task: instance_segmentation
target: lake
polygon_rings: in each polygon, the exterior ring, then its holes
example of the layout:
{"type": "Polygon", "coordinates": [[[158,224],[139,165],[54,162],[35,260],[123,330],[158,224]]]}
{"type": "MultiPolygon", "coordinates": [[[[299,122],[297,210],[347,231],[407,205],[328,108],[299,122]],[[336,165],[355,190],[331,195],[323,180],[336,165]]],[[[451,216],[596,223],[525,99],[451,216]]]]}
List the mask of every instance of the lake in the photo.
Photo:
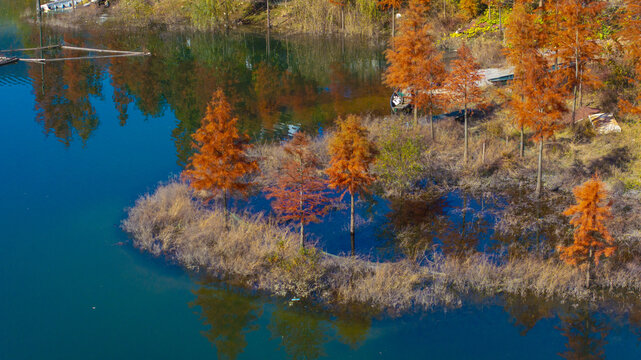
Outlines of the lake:
{"type": "MultiPolygon", "coordinates": [[[[517,298],[471,299],[458,308],[416,312],[400,317],[370,316],[361,308],[333,315],[302,304],[255,294],[190,275],[177,266],[135,250],[118,226],[137,197],[180,172],[191,152],[190,135],[196,130],[212,91],[221,86],[229,96],[242,128],[256,142],[278,141],[298,127],[314,134],[330,127],[335,117],[349,113],[388,114],[389,89],[381,84],[381,73],[385,66],[384,41],[275,35],[268,41],[264,34],[240,33],[165,33],[153,30],[131,33],[94,29],[86,31],[42,28],[20,21],[13,2],[0,0],[0,49],[65,43],[90,47],[151,51],[152,57],[54,63],[45,65],[21,63],[0,67],[0,107],[5,130],[0,133],[0,151],[4,155],[0,212],[0,225],[4,232],[0,240],[0,359],[192,359],[197,358],[280,359],[284,358],[381,359],[423,358],[444,359],[638,358],[641,354],[641,303],[631,303],[627,309],[592,308],[583,304],[561,304],[530,297],[517,298]]],[[[443,198],[407,205],[367,198],[359,201],[358,251],[386,259],[401,254],[388,227],[428,216],[448,220],[452,236],[463,233],[479,251],[491,247],[495,212],[483,213],[488,205],[484,199],[469,199],[463,194],[453,193],[443,198]]],[[[349,250],[343,214],[337,213],[310,229],[326,250],[338,253],[349,250]]],[[[75,56],[77,52],[44,51],[46,57],[75,56]]],[[[268,210],[267,204],[259,199],[248,204],[256,211],[268,210]]],[[[501,209],[499,200],[489,207],[501,209]]]]}

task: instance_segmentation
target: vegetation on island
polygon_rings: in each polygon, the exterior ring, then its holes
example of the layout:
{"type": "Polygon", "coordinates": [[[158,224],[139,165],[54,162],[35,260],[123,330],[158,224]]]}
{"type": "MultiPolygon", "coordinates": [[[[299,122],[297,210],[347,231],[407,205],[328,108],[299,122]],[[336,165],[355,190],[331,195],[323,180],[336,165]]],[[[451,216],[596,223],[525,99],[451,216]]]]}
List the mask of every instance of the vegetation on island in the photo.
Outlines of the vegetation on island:
{"type": "MultiPolygon", "coordinates": [[[[638,6],[629,1],[616,18],[618,44],[598,40],[601,29],[585,19],[604,16],[608,5],[586,0],[585,13],[574,11],[575,0],[563,0],[561,5],[516,0],[505,26],[505,58],[514,69],[514,79],[503,88],[479,88],[480,78],[470,75],[481,67],[465,43],[449,67],[443,65],[441,50],[432,40],[429,1],[411,0],[386,53],[389,66],[384,79],[389,85],[410,91],[414,116],[371,117],[363,119],[351,114],[325,136],[313,137],[300,131],[284,144],[267,144],[243,150],[243,157],[258,164],[261,173],[244,173],[244,181],[255,183],[254,193],[266,192],[279,222],[269,216],[246,213],[235,213],[231,227],[221,226],[228,207],[208,206],[206,200],[221,190],[214,187],[203,192],[191,183],[170,182],[138,200],[123,225],[138,247],[157,255],[164,254],[189,268],[200,270],[243,286],[339,307],[355,303],[367,303],[380,310],[399,311],[418,306],[451,305],[472,294],[503,294],[604,302],[620,299],[625,292],[637,293],[641,287],[641,245],[636,224],[641,212],[633,178],[637,176],[635,138],[641,133],[633,120],[638,114],[639,87],[637,44],[627,40],[638,26],[638,6]],[[500,197],[507,202],[496,227],[498,240],[507,242],[498,252],[484,252],[466,245],[476,234],[467,231],[464,212],[463,231],[445,234],[442,246],[435,250],[429,246],[438,228],[430,228],[435,219],[413,219],[394,225],[405,259],[383,262],[359,256],[344,256],[325,253],[304,237],[304,226],[321,218],[336,205],[331,196],[350,193],[350,236],[354,239],[354,197],[371,191],[391,201],[425,201],[433,194],[454,190],[500,197]],[[599,135],[589,120],[577,119],[582,102],[600,103],[621,117],[624,134],[599,135]],[[462,125],[454,118],[433,121],[434,114],[463,107],[462,125]],[[536,234],[534,242],[522,234],[531,230],[536,234]],[[606,199],[606,188],[610,188],[612,203],[606,199]],[[612,96],[618,85],[626,89],[612,96]],[[288,226],[297,227],[297,237],[288,226]],[[578,204],[573,205],[572,190],[578,204]]],[[[470,15],[477,11],[471,5],[465,8],[470,15]]]]}

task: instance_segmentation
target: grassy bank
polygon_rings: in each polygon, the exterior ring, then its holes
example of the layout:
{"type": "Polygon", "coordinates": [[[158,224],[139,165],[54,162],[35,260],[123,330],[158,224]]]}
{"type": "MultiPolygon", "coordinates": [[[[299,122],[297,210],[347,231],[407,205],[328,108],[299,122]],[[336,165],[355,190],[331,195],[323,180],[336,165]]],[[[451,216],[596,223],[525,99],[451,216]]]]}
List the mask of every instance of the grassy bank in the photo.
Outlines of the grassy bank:
{"type": "Polygon", "coordinates": [[[381,263],[362,258],[327,255],[313,247],[299,249],[297,235],[259,215],[242,214],[233,216],[233,223],[226,229],[222,210],[204,206],[197,195],[182,183],[171,182],[161,186],[153,193],[141,197],[129,211],[128,217],[123,223],[123,229],[130,234],[136,247],[157,256],[165,256],[188,269],[212,275],[238,285],[282,296],[303,298],[331,307],[357,303],[366,304],[377,311],[398,312],[414,308],[430,308],[434,306],[454,306],[460,304],[466,296],[474,294],[493,295],[497,294],[532,295],[547,298],[579,300],[602,298],[624,291],[631,291],[638,294],[641,289],[641,267],[633,265],[617,266],[611,262],[602,264],[591,288],[587,290],[583,285],[584,274],[552,257],[531,254],[504,260],[477,253],[462,257],[431,254],[420,263],[408,260],[381,263]]]}

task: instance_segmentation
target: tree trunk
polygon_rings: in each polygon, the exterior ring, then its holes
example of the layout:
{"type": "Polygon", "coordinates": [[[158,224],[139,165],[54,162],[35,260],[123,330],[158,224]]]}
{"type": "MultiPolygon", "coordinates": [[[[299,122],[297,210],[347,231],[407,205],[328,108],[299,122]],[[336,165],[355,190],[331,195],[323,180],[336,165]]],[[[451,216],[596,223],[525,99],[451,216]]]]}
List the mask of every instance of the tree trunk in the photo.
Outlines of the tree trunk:
{"type": "Polygon", "coordinates": [[[344,33],[345,29],[344,14],[344,6],[341,6],[341,29],[344,33]]]}
{"type": "Polygon", "coordinates": [[[582,85],[583,73],[583,69],[580,70],[579,83],[579,106],[582,107],[583,105],[583,90],[582,85]]]}
{"type": "Polygon", "coordinates": [[[485,154],[486,146],[485,139],[482,144],[482,163],[485,164],[485,154]]]}
{"type": "Polygon", "coordinates": [[[395,9],[396,8],[392,7],[392,42],[394,41],[393,39],[395,35],[395,19],[396,15],[395,13],[395,9]]]}
{"type": "Polygon", "coordinates": [[[503,32],[502,25],[502,7],[500,3],[500,1],[498,6],[499,18],[499,31],[502,35],[503,32]]]}
{"type": "Polygon", "coordinates": [[[586,288],[589,288],[590,286],[590,272],[592,260],[592,256],[593,252],[592,248],[590,248],[589,253],[587,268],[586,273],[586,288]]]}
{"type": "Polygon", "coordinates": [[[418,125],[418,120],[417,107],[414,103],[413,105],[413,111],[414,121],[415,125],[418,125]]]}
{"type": "Polygon", "coordinates": [[[304,248],[304,220],[302,216],[303,202],[303,191],[301,187],[299,194],[299,213],[301,214],[300,219],[300,244],[301,248],[304,248]]]}
{"type": "Polygon", "coordinates": [[[467,107],[467,103],[465,103],[464,108],[464,162],[467,163],[468,161],[468,126],[467,107]]]}
{"type": "Polygon", "coordinates": [[[223,207],[224,215],[225,229],[229,231],[229,227],[228,222],[229,222],[228,218],[228,214],[227,207],[228,207],[227,190],[224,190],[223,193],[223,207]]]}
{"type": "Polygon", "coordinates": [[[350,227],[351,249],[351,255],[354,256],[355,254],[355,211],[354,198],[354,194],[350,192],[351,201],[350,220],[350,227]]]}
{"type": "Polygon", "coordinates": [[[431,138],[434,143],[435,140],[435,136],[433,120],[433,115],[431,107],[429,111],[430,125],[430,132],[431,138]]]}
{"type": "Polygon", "coordinates": [[[520,141],[519,154],[522,159],[524,156],[524,128],[525,127],[521,126],[520,131],[520,141]]]}
{"type": "Polygon", "coordinates": [[[544,140],[540,138],[539,145],[538,163],[537,172],[537,181],[535,193],[536,197],[539,198],[541,194],[542,186],[542,164],[543,144],[544,140]]]}
{"type": "Polygon", "coordinates": [[[267,28],[269,28],[271,27],[270,18],[270,9],[269,0],[266,0],[267,22],[267,28]]]}
{"type": "Polygon", "coordinates": [[[579,71],[579,60],[578,37],[578,29],[576,29],[575,34],[575,42],[576,40],[575,47],[575,80],[573,93],[574,93],[572,116],[572,122],[571,126],[574,128],[576,121],[576,114],[578,89],[579,71]]]}
{"type": "Polygon", "coordinates": [[[40,0],[36,0],[36,7],[37,21],[40,22],[41,18],[41,4],[40,0]]]}

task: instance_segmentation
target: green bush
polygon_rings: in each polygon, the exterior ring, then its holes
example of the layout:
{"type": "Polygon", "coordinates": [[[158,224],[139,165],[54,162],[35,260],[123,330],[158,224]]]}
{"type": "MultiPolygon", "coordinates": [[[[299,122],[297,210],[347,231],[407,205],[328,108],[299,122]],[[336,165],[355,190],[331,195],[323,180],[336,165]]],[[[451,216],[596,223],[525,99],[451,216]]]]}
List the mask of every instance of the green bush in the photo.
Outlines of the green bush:
{"type": "Polygon", "coordinates": [[[374,168],[379,180],[386,189],[402,193],[406,192],[414,188],[417,182],[422,179],[425,172],[425,165],[423,159],[423,154],[425,150],[424,140],[414,132],[400,124],[396,124],[390,130],[378,143],[378,147],[380,151],[376,162],[374,168]]]}

